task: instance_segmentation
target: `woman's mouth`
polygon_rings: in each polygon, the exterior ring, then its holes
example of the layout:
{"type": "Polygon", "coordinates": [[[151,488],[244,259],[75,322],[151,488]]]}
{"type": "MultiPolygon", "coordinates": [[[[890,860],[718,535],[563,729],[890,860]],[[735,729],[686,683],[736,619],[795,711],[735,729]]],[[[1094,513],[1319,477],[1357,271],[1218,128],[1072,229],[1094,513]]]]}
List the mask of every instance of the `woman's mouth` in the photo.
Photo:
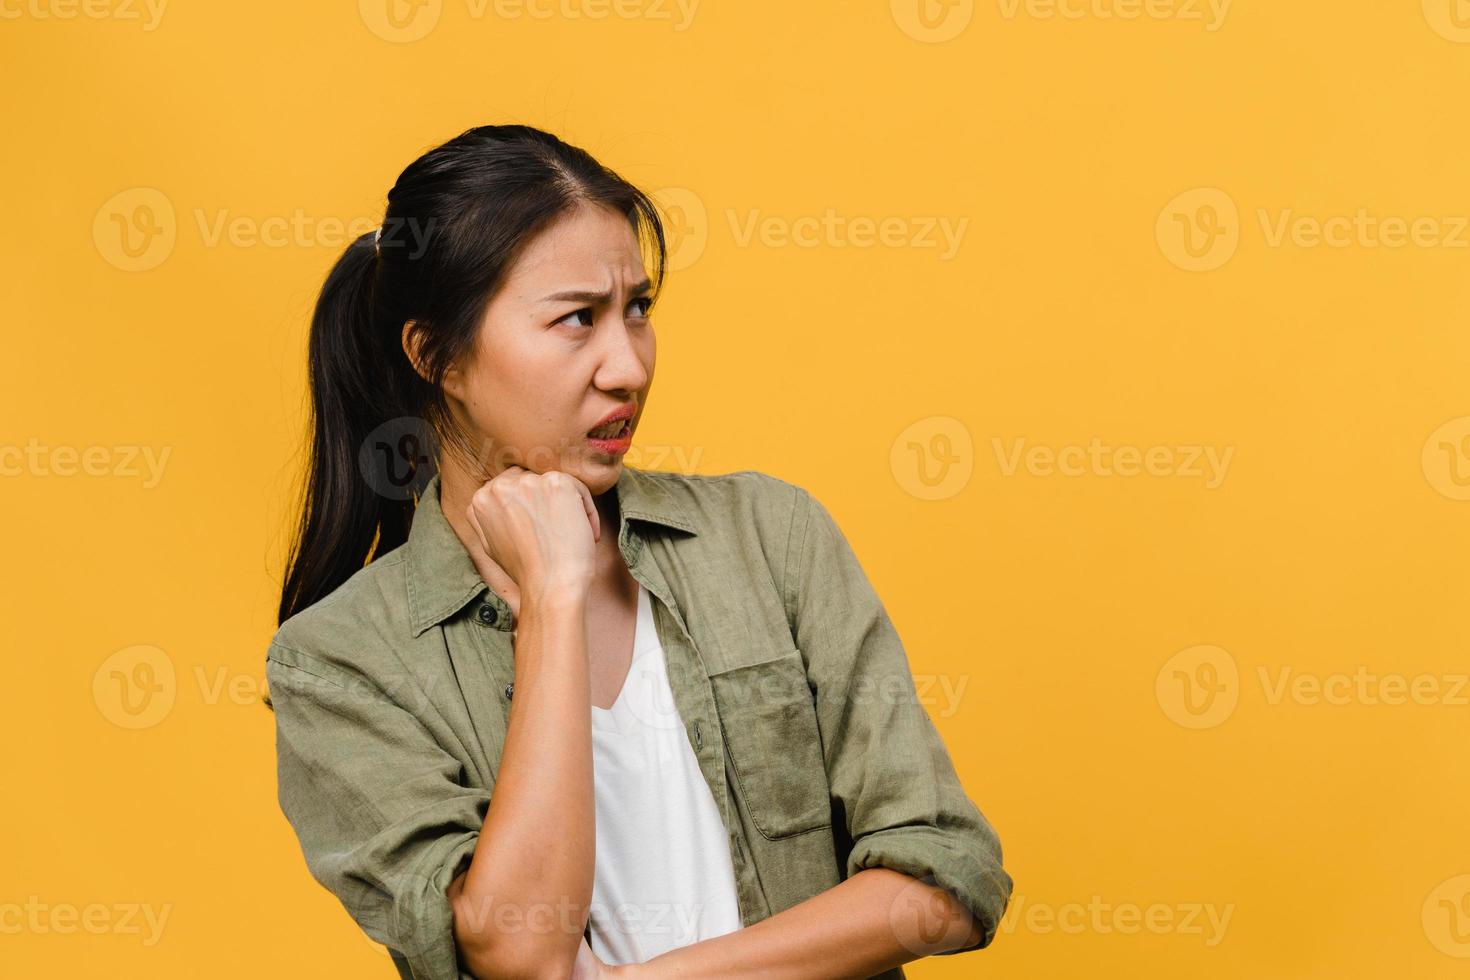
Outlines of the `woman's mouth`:
{"type": "Polygon", "coordinates": [[[592,446],[604,454],[619,455],[627,451],[631,444],[631,419],[624,419],[591,430],[588,434],[588,439],[592,446]]]}

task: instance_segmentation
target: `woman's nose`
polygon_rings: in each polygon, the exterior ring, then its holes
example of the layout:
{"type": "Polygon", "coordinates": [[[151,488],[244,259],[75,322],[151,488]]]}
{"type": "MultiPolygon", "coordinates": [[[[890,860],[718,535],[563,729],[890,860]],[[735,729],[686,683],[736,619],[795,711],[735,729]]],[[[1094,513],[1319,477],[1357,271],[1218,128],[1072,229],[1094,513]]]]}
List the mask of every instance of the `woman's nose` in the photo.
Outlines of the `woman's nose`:
{"type": "Polygon", "coordinates": [[[606,332],[607,344],[598,373],[598,386],[606,390],[611,389],[639,390],[646,384],[650,367],[645,364],[642,354],[625,324],[616,324],[613,329],[606,332]]]}

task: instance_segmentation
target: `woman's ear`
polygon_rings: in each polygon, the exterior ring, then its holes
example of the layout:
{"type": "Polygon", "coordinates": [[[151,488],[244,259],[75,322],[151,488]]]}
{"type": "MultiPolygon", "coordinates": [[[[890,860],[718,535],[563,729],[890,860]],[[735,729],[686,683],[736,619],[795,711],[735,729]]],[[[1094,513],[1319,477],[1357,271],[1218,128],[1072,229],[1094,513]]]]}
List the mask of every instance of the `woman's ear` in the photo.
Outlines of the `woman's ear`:
{"type": "MultiPolygon", "coordinates": [[[[413,319],[405,322],[401,337],[402,347],[416,373],[427,382],[430,382],[429,373],[421,355],[422,335],[420,326],[413,319]]],[[[447,369],[442,380],[442,386],[446,394],[456,399],[463,400],[464,379],[458,361],[447,369]]]]}
{"type": "Polygon", "coordinates": [[[401,337],[401,344],[405,354],[416,373],[427,382],[429,379],[420,355],[421,339],[416,321],[410,320],[404,322],[401,337]]]}
{"type": "Polygon", "coordinates": [[[463,381],[462,373],[457,363],[447,369],[442,382],[442,387],[446,395],[460,402],[464,402],[463,381]]]}

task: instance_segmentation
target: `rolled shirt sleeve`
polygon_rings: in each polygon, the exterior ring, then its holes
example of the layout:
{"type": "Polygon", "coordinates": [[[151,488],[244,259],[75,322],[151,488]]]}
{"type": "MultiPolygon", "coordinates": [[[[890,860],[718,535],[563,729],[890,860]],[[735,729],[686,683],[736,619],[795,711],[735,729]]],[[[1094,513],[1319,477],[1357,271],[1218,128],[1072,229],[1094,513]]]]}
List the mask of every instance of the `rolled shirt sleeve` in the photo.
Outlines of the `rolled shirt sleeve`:
{"type": "Polygon", "coordinates": [[[1002,866],[1002,849],[996,832],[963,789],[942,738],[919,701],[905,652],[895,628],[854,553],[825,506],[798,486],[788,554],[788,572],[796,642],[804,655],[815,698],[830,792],[845,814],[852,846],[846,861],[847,877],[865,868],[886,867],[946,888],[974,914],[982,933],[977,944],[947,951],[953,953],[986,947],[993,939],[1012,892],[1012,879],[1002,866]]]}
{"type": "Polygon", "coordinates": [[[419,720],[374,683],[276,642],[267,654],[267,681],[275,717],[279,802],[300,843],[310,874],[338,898],[367,936],[403,954],[416,980],[457,980],[465,976],[456,953],[452,910],[445,892],[454,878],[470,864],[491,794],[459,783],[462,766],[435,741],[419,720]]]}

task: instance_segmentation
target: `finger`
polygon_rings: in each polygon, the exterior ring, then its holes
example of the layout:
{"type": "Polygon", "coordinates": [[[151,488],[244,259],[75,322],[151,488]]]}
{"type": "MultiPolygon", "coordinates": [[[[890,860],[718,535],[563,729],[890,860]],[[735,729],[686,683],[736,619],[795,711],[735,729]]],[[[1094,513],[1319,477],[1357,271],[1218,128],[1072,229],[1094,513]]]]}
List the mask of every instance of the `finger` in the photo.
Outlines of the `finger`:
{"type": "Polygon", "coordinates": [[[497,563],[491,557],[481,541],[473,539],[467,549],[474,564],[488,584],[499,591],[506,579],[506,575],[497,563]]]}
{"type": "Polygon", "coordinates": [[[473,556],[475,567],[481,578],[490,589],[504,600],[510,609],[513,624],[519,620],[520,602],[519,591],[513,580],[490,558],[477,553],[473,556]]]}
{"type": "Polygon", "coordinates": [[[469,523],[475,534],[476,540],[479,546],[487,555],[489,550],[488,543],[488,539],[484,530],[480,524],[476,509],[472,500],[468,506],[466,512],[469,523]]]}
{"type": "Polygon", "coordinates": [[[572,477],[572,481],[581,496],[585,510],[591,524],[594,536],[594,541],[600,541],[600,515],[597,509],[595,501],[588,487],[579,479],[572,477]]]}
{"type": "Polygon", "coordinates": [[[513,591],[515,587],[514,581],[489,554],[488,541],[476,518],[473,505],[468,508],[469,519],[476,533],[468,549],[473,562],[483,578],[495,591],[509,600],[508,593],[513,591]]]}

